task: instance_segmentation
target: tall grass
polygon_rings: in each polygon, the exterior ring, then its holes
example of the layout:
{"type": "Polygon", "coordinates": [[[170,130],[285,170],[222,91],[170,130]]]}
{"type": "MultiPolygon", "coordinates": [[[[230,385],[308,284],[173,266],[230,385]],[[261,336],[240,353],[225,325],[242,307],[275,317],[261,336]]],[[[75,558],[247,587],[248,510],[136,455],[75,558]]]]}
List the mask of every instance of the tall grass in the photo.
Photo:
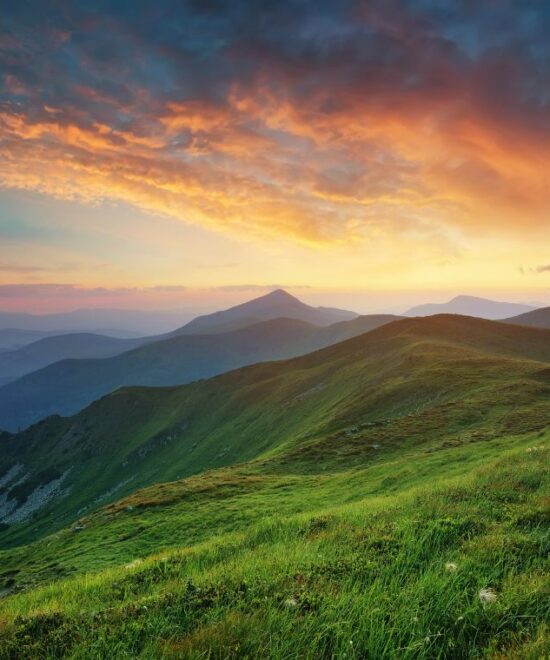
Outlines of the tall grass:
{"type": "MultiPolygon", "coordinates": [[[[531,437],[511,441],[510,448],[465,463],[462,475],[453,464],[448,475],[442,464],[430,473],[431,484],[407,483],[389,498],[368,496],[322,508],[305,497],[302,511],[289,509],[255,521],[246,518],[241,529],[214,534],[182,549],[163,550],[141,561],[121,565],[93,574],[82,574],[0,600],[0,658],[132,658],[136,657],[253,658],[544,658],[549,650],[550,583],[547,575],[550,544],[548,509],[548,434],[531,437]],[[479,595],[484,588],[496,594],[493,602],[483,603],[479,595]]],[[[368,480],[349,479],[349,488],[367,490],[368,480]]],[[[254,493],[254,506],[260,506],[260,495],[254,493]]],[[[271,489],[263,494],[267,500],[275,496],[271,489]]],[[[468,451],[475,455],[479,448],[473,444],[468,451]]],[[[421,469],[421,461],[410,467],[421,469]]]]}

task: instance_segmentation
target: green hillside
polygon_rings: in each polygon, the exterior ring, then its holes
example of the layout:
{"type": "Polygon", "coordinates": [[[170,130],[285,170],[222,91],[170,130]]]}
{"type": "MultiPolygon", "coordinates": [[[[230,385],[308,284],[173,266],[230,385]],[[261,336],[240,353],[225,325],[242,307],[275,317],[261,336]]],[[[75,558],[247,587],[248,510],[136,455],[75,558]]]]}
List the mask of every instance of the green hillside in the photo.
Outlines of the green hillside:
{"type": "Polygon", "coordinates": [[[0,461],[2,518],[9,525],[0,535],[4,543],[22,543],[69,522],[103,504],[149,484],[181,478],[206,470],[269,456],[292,470],[320,470],[325,461],[339,461],[346,466],[377,455],[405,444],[409,446],[439,437],[443,429],[446,435],[469,431],[485,435],[536,430],[544,426],[550,389],[547,365],[550,360],[550,343],[547,330],[516,327],[462,317],[440,317],[399,321],[335,346],[293,360],[256,365],[182,387],[161,389],[127,388],[103,398],[73,418],[50,418],[22,433],[5,439],[0,461]]]}
{"type": "MultiPolygon", "coordinates": [[[[316,353],[284,362],[256,365],[183,387],[163,389],[129,388],[108,396],[70,420],[53,419],[20,436],[3,437],[3,474],[16,463],[28,469],[65,475],[58,494],[28,521],[11,524],[3,533],[0,579],[6,597],[0,602],[0,657],[260,657],[266,647],[273,657],[439,657],[543,657],[548,645],[548,466],[550,431],[550,332],[462,317],[443,316],[399,321],[316,353]],[[29,545],[7,546],[41,536],[29,545]]],[[[6,495],[17,476],[2,486],[6,495]]]]}

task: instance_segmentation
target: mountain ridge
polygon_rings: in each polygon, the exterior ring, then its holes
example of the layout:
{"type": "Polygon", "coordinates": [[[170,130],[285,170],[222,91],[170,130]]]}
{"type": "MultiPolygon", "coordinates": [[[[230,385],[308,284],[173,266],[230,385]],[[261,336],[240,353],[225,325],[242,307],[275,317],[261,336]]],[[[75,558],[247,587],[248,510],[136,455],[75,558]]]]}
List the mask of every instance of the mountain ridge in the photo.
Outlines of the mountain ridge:
{"type": "Polygon", "coordinates": [[[535,308],[529,305],[518,303],[501,302],[479,297],[467,295],[459,295],[444,303],[428,303],[415,306],[406,311],[403,316],[426,316],[444,313],[467,315],[492,320],[501,320],[505,318],[534,310],[535,308]]]}
{"type": "Polygon", "coordinates": [[[15,527],[9,532],[12,542],[20,542],[36,529],[39,533],[75,518],[84,507],[90,512],[97,504],[128,494],[138,488],[245,461],[267,460],[273,469],[283,461],[286,470],[301,472],[303,461],[316,460],[306,469],[321,473],[325,459],[344,466],[354,462],[354,456],[377,456],[371,445],[384,446],[390,435],[393,449],[438,437],[443,424],[462,433],[471,427],[490,438],[497,434],[541,429],[548,424],[550,331],[464,317],[443,315],[439,317],[399,320],[348,340],[290,360],[263,363],[245,367],[187,385],[164,388],[126,387],[102,398],[72,418],[51,417],[17,435],[4,435],[0,472],[2,479],[14,469],[28,477],[16,490],[18,497],[31,496],[34,488],[61,487],[70,494],[53,500],[30,521],[17,523],[12,476],[2,494],[3,518],[15,527]],[[364,432],[349,431],[366,423],[364,432]]]}
{"type": "Polygon", "coordinates": [[[544,328],[550,328],[550,307],[542,307],[510,318],[504,319],[505,322],[544,328]]]}
{"type": "Polygon", "coordinates": [[[276,318],[294,318],[318,325],[328,325],[340,321],[351,320],[358,317],[358,313],[338,309],[323,307],[313,307],[306,304],[282,289],[277,289],[265,295],[220,311],[198,317],[170,334],[180,334],[212,332],[222,332],[237,329],[255,323],[276,318]]]}

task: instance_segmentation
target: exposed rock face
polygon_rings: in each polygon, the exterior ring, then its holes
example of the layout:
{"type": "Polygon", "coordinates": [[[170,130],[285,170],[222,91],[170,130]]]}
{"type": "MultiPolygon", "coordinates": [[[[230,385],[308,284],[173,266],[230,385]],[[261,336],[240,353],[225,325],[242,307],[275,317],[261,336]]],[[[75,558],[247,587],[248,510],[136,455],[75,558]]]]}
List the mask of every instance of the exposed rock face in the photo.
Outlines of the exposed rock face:
{"type": "MultiPolygon", "coordinates": [[[[69,488],[64,489],[60,486],[70,470],[66,470],[63,474],[45,483],[38,484],[27,496],[23,502],[11,496],[11,490],[0,494],[0,522],[9,524],[23,521],[27,519],[37,510],[56,497],[65,497],[69,492],[69,488]]],[[[15,465],[2,479],[4,484],[10,483],[16,475],[20,473],[24,466],[15,465]],[[12,473],[9,479],[6,478],[12,473]]],[[[27,477],[25,476],[17,482],[10,485],[13,488],[25,483],[27,477]]]]}

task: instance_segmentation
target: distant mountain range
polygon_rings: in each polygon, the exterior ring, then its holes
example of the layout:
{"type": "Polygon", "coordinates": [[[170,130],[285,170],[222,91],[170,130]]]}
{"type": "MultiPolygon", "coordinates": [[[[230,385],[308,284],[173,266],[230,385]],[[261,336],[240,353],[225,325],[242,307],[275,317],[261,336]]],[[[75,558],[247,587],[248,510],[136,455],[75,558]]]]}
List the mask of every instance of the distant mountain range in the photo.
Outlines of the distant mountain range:
{"type": "MultiPolygon", "coordinates": [[[[124,385],[138,385],[161,386],[181,384],[208,377],[255,362],[287,358],[303,354],[365,332],[400,318],[392,315],[363,316],[323,327],[294,319],[274,319],[224,333],[197,335],[184,334],[153,342],[110,358],[61,360],[0,387],[0,428],[10,430],[24,427],[52,414],[73,414],[96,399],[124,385]]],[[[0,361],[6,357],[0,353],[0,361]]],[[[108,343],[104,350],[111,349],[108,343]]]]}
{"type": "Polygon", "coordinates": [[[100,358],[114,356],[148,342],[148,338],[133,338],[124,339],[89,333],[70,333],[65,335],[57,335],[43,338],[19,349],[0,353],[0,385],[1,385],[61,360],[72,358],[100,358]]]}
{"type": "MultiPolygon", "coordinates": [[[[72,414],[99,397],[125,385],[144,385],[161,386],[181,384],[256,362],[293,357],[336,343],[397,319],[391,315],[360,316],[350,311],[307,305],[281,289],[229,309],[199,317],[169,333],[131,338],[120,338],[92,333],[72,333],[44,337],[19,349],[0,351],[0,428],[15,430],[52,414],[72,414]]],[[[422,305],[408,310],[407,315],[430,315],[441,308],[471,316],[497,317],[506,316],[506,322],[543,327],[550,327],[549,308],[537,310],[528,306],[505,303],[467,296],[459,296],[442,305],[422,305]],[[509,314],[519,310],[530,310],[519,315],[509,314]]],[[[0,330],[8,341],[27,339],[49,330],[0,330]]],[[[82,323],[85,317],[75,313],[82,323]]]]}
{"type": "Polygon", "coordinates": [[[101,334],[126,338],[167,332],[189,320],[189,315],[183,312],[172,312],[112,309],[79,309],[67,313],[39,314],[0,312],[0,331],[5,329],[34,330],[43,333],[52,333],[59,334],[69,332],[83,332],[101,334]]]}
{"type": "MultiPolygon", "coordinates": [[[[17,435],[3,434],[0,470],[4,488],[0,494],[0,517],[9,524],[20,521],[26,525],[14,526],[12,541],[61,526],[99,506],[148,485],[246,461],[271,461],[273,474],[286,467],[293,475],[309,474],[326,463],[347,468],[363,456],[365,461],[375,461],[378,454],[433,442],[438,449],[518,434],[540,430],[548,423],[550,331],[459,316],[444,315],[427,318],[401,319],[314,353],[291,360],[259,364],[180,387],[166,388],[124,388],[99,400],[72,418],[51,417],[17,435]]],[[[299,344],[305,347],[318,332],[334,336],[334,328],[316,328],[301,321],[276,320],[221,335],[181,337],[144,347],[108,362],[122,361],[127,369],[145,354],[162,369],[170,367],[164,353],[166,346],[174,346],[195,376],[270,353],[271,357],[299,344]],[[219,365],[213,368],[209,356],[219,365]]],[[[366,317],[346,323],[359,325],[339,325],[351,332],[368,329],[373,320],[366,317]]],[[[154,510],[160,502],[144,496],[143,510],[154,510]]],[[[74,362],[64,362],[69,379],[75,377],[74,362]]],[[[69,382],[80,387],[94,372],[84,372],[84,380],[69,382]]],[[[74,534],[69,531],[63,543],[73,543],[74,534]]],[[[108,524],[109,515],[101,515],[100,524],[108,524]]],[[[55,381],[44,377],[40,387],[55,381]]],[[[196,506],[190,495],[186,506],[196,506]]]]}
{"type": "MultiPolygon", "coordinates": [[[[289,294],[281,290],[277,290],[268,294],[234,307],[216,313],[198,317],[187,324],[168,333],[135,338],[116,338],[95,333],[70,333],[42,338],[35,342],[11,351],[0,352],[0,386],[27,374],[64,359],[95,358],[111,357],[145,344],[172,337],[193,334],[210,334],[221,333],[278,318],[286,318],[299,320],[316,325],[327,325],[343,320],[350,320],[359,316],[353,312],[308,306],[289,294]]],[[[21,330],[12,332],[7,337],[12,341],[21,333],[20,337],[37,335],[37,331],[21,330]]]]}
{"type": "Polygon", "coordinates": [[[464,295],[460,295],[445,303],[435,304],[424,304],[413,307],[404,313],[405,316],[429,316],[437,314],[457,314],[495,320],[499,320],[525,313],[536,309],[530,305],[495,301],[488,299],[464,295]]]}
{"type": "Polygon", "coordinates": [[[313,307],[305,304],[285,291],[278,289],[266,295],[223,311],[197,317],[174,334],[187,333],[200,334],[225,332],[263,321],[279,318],[290,318],[304,321],[315,325],[324,326],[340,321],[351,320],[358,317],[357,313],[345,310],[321,307],[313,307]]]}

